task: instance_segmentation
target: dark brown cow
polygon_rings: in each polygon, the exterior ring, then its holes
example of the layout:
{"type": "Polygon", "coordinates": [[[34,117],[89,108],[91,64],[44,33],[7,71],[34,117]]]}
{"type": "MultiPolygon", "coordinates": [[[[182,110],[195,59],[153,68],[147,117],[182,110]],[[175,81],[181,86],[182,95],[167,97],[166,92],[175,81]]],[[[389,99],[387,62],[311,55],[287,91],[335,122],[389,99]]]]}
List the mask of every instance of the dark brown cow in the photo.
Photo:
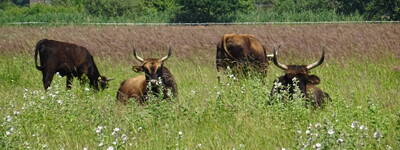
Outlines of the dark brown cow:
{"type": "Polygon", "coordinates": [[[281,90],[288,90],[289,94],[293,94],[295,89],[294,84],[298,86],[300,90],[304,97],[311,101],[311,103],[315,108],[322,107],[325,99],[331,100],[328,94],[319,88],[315,86],[320,83],[319,77],[315,75],[309,75],[309,71],[323,63],[324,59],[325,49],[322,50],[322,54],[319,60],[313,64],[305,65],[287,65],[279,63],[276,56],[279,49],[278,46],[278,50],[274,49],[274,54],[273,61],[276,66],[284,70],[285,74],[274,81],[274,86],[271,91],[271,96],[281,93],[281,90]],[[293,80],[295,77],[297,80],[295,83],[293,80]]]}
{"type": "Polygon", "coordinates": [[[78,77],[81,81],[83,83],[82,75],[86,75],[88,77],[90,86],[94,88],[95,91],[98,91],[98,84],[100,84],[101,89],[105,89],[108,85],[108,81],[112,80],[100,75],[99,71],[95,64],[92,56],[86,48],[75,44],[68,43],[52,40],[44,39],[39,41],[36,45],[35,50],[35,62],[36,68],[42,72],[44,89],[47,90],[51,83],[54,75],[57,71],[61,76],[67,76],[66,85],[67,89],[71,89],[71,83],[74,77],[78,77]],[[39,53],[40,57],[40,62],[41,66],[38,66],[37,61],[37,57],[39,53]]]}
{"type": "Polygon", "coordinates": [[[272,55],[267,55],[264,47],[259,40],[252,35],[248,34],[225,34],[222,38],[217,45],[216,64],[217,70],[219,73],[222,69],[226,69],[228,66],[232,69],[238,69],[246,73],[246,70],[250,68],[247,67],[253,67],[260,71],[264,74],[266,74],[268,65],[268,60],[274,56],[272,55]]]}
{"type": "Polygon", "coordinates": [[[133,50],[133,54],[136,59],[142,63],[141,65],[135,65],[132,69],[136,72],[145,72],[145,75],[139,75],[133,78],[123,81],[120,86],[117,93],[117,100],[125,104],[129,101],[130,98],[134,98],[140,103],[144,102],[149,90],[157,95],[162,91],[163,97],[164,99],[168,99],[171,95],[176,97],[178,93],[177,85],[172,74],[167,67],[164,66],[164,62],[170,57],[171,53],[171,47],[169,47],[169,52],[165,57],[161,58],[152,58],[144,59],[138,56],[137,56],[135,48],[133,50]],[[158,90],[162,87],[161,91],[158,90]]]}

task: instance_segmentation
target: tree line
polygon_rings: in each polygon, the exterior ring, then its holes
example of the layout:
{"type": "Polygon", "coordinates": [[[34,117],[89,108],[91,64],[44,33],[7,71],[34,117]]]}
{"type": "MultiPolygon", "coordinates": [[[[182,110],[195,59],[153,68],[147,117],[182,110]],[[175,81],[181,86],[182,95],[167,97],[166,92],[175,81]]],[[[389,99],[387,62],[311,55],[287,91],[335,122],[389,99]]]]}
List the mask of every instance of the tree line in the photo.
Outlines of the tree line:
{"type": "Polygon", "coordinates": [[[117,0],[45,0],[45,4],[35,4],[40,6],[32,6],[24,9],[28,12],[19,12],[15,10],[19,8],[27,7],[27,0],[0,0],[0,13],[11,15],[16,14],[39,13],[47,11],[59,12],[83,14],[92,17],[98,17],[106,19],[115,19],[148,22],[186,22],[197,23],[212,22],[273,21],[305,21],[300,18],[311,18],[307,21],[313,21],[314,16],[321,16],[317,21],[347,20],[353,16],[358,16],[360,20],[369,21],[400,21],[400,0],[117,0]],[[293,15],[297,17],[278,19],[275,18],[286,16],[281,14],[293,15]],[[33,7],[36,10],[29,10],[33,7]],[[9,9],[15,9],[10,12],[9,9]]]}

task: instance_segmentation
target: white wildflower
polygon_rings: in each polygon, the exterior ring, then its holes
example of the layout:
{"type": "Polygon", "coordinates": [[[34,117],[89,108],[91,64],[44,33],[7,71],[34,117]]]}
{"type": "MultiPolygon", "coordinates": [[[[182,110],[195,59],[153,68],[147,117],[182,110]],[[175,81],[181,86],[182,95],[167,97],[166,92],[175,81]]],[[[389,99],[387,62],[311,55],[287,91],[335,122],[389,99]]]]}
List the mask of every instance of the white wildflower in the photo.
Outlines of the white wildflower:
{"type": "Polygon", "coordinates": [[[101,147],[105,144],[102,142],[97,146],[101,147]]]}
{"type": "Polygon", "coordinates": [[[359,129],[362,130],[367,130],[367,127],[364,125],[360,125],[359,129]]]}
{"type": "Polygon", "coordinates": [[[202,147],[202,144],[197,144],[197,147],[202,147]]]}
{"type": "Polygon", "coordinates": [[[88,150],[88,148],[86,147],[84,147],[83,150],[88,150]]]}
{"type": "Polygon", "coordinates": [[[45,96],[41,96],[41,99],[44,100],[45,98],[45,96]]]}
{"type": "Polygon", "coordinates": [[[17,111],[14,111],[14,115],[17,115],[21,113],[17,111]]]}
{"type": "Polygon", "coordinates": [[[6,121],[8,122],[12,121],[12,117],[9,115],[6,116],[6,121]]]}
{"type": "Polygon", "coordinates": [[[85,87],[85,91],[89,91],[91,90],[87,87],[85,87]]]}
{"type": "Polygon", "coordinates": [[[6,131],[6,135],[10,135],[12,133],[10,131],[6,131]]]}
{"type": "Polygon", "coordinates": [[[114,150],[114,148],[115,147],[111,146],[106,149],[108,150],[114,150]]]}
{"type": "Polygon", "coordinates": [[[322,125],[320,123],[316,123],[315,126],[315,128],[320,128],[322,125]]]}
{"type": "Polygon", "coordinates": [[[315,146],[318,148],[322,147],[321,146],[320,142],[319,144],[318,142],[315,146]]]}
{"type": "Polygon", "coordinates": [[[306,134],[308,135],[312,132],[310,130],[306,130],[306,134]]]}
{"type": "Polygon", "coordinates": [[[377,139],[378,138],[383,137],[378,130],[374,132],[373,137],[377,139]]]}
{"type": "Polygon", "coordinates": [[[333,129],[329,129],[328,132],[328,134],[332,135],[333,133],[334,135],[334,130],[333,129]]]}
{"type": "Polygon", "coordinates": [[[312,138],[310,137],[308,137],[307,142],[304,146],[304,147],[308,147],[311,143],[312,138]]]}
{"type": "Polygon", "coordinates": [[[122,133],[121,138],[124,142],[125,141],[128,139],[128,135],[127,137],[124,133],[123,135],[122,133]]]}
{"type": "Polygon", "coordinates": [[[221,93],[222,92],[218,92],[215,94],[217,94],[216,98],[219,98],[221,93]]]}
{"type": "Polygon", "coordinates": [[[60,105],[64,104],[63,103],[63,101],[61,100],[57,100],[57,103],[60,105]]]}
{"type": "Polygon", "coordinates": [[[351,128],[356,128],[358,123],[358,121],[353,121],[351,125],[351,128]]]}
{"type": "Polygon", "coordinates": [[[103,128],[102,126],[98,126],[95,130],[96,133],[101,133],[101,132],[103,128]]]}
{"type": "Polygon", "coordinates": [[[274,88],[276,89],[281,87],[282,85],[282,83],[280,82],[274,82],[274,88]]]}
{"type": "Polygon", "coordinates": [[[319,143],[317,143],[312,147],[315,149],[320,149],[321,146],[323,146],[319,143]]]}
{"type": "Polygon", "coordinates": [[[113,136],[117,136],[117,132],[120,131],[120,128],[114,128],[113,132],[112,133],[113,136]]]}
{"type": "Polygon", "coordinates": [[[297,130],[297,133],[300,134],[303,132],[301,130],[297,130]]]}
{"type": "Polygon", "coordinates": [[[179,130],[178,134],[181,135],[184,133],[180,131],[179,130]]]}
{"type": "Polygon", "coordinates": [[[344,139],[342,138],[340,138],[335,142],[339,143],[343,143],[344,141],[344,139]]]}

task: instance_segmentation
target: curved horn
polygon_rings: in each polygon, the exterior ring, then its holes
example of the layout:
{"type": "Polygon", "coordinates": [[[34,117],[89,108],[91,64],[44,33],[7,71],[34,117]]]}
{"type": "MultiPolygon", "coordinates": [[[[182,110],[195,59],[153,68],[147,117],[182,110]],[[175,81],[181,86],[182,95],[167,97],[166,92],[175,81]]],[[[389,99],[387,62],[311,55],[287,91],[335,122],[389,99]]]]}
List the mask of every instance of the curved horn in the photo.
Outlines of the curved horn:
{"type": "Polygon", "coordinates": [[[228,57],[232,60],[238,60],[230,54],[227,48],[227,43],[226,42],[228,41],[226,41],[228,37],[228,34],[225,34],[224,36],[223,34],[222,41],[221,41],[223,45],[223,48],[226,54],[227,54],[227,58],[228,57]]]}
{"type": "Polygon", "coordinates": [[[325,47],[323,47],[321,56],[319,60],[319,61],[316,62],[312,64],[307,65],[306,69],[307,68],[309,70],[310,70],[318,66],[323,63],[324,59],[325,51],[325,47]]]}
{"type": "Polygon", "coordinates": [[[273,61],[276,66],[284,70],[287,70],[288,68],[288,66],[284,64],[279,63],[277,59],[277,55],[280,47],[280,44],[277,49],[276,47],[274,50],[273,57],[273,61]]]}
{"type": "Polygon", "coordinates": [[[144,62],[143,58],[142,58],[138,56],[137,56],[135,47],[133,47],[133,55],[138,61],[143,62],[144,62]]]}
{"type": "Polygon", "coordinates": [[[166,60],[171,56],[171,48],[172,50],[171,46],[171,42],[170,41],[169,47],[169,51],[167,55],[160,59],[161,63],[162,62],[166,60]]]}

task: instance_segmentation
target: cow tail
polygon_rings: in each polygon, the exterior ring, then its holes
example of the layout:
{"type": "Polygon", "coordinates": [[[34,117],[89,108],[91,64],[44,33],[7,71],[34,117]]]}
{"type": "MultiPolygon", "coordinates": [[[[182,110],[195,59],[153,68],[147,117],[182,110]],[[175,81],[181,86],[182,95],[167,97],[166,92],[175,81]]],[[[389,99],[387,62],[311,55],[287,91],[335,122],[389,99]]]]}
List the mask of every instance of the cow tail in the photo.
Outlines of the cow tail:
{"type": "Polygon", "coordinates": [[[42,67],[40,66],[38,66],[37,61],[38,52],[45,41],[47,41],[47,39],[44,39],[40,41],[36,44],[34,57],[35,63],[36,68],[41,71],[42,69],[42,67]]]}
{"type": "Polygon", "coordinates": [[[236,60],[229,52],[227,48],[227,43],[226,45],[227,41],[226,42],[227,38],[227,34],[225,34],[222,39],[223,48],[225,52],[228,56],[230,59],[235,60],[236,60]]]}

